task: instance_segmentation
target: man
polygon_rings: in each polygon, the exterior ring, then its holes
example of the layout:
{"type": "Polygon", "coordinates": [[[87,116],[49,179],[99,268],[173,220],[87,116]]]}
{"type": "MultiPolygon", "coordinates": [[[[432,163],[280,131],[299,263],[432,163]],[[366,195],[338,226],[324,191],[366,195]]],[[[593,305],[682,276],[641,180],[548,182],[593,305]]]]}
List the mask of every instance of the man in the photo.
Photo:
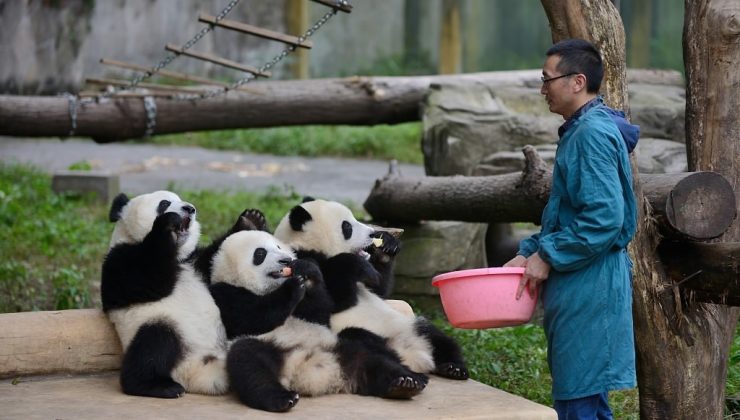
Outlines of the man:
{"type": "Polygon", "coordinates": [[[631,305],[631,262],[625,249],[636,229],[636,210],[628,153],[632,151],[639,136],[639,128],[626,122],[623,113],[606,108],[598,94],[603,75],[603,64],[598,50],[587,41],[574,39],[559,42],[547,50],[543,71],[541,92],[545,97],[551,112],[562,115],[566,122],[558,129],[559,139],[554,165],[552,191],[543,213],[540,232],[522,241],[517,256],[504,265],[526,267],[517,294],[518,300],[526,287],[531,294],[540,284],[548,351],[548,362],[553,380],[552,396],[559,419],[612,419],[612,414],[608,404],[608,391],[635,387],[635,357],[631,305]]]}

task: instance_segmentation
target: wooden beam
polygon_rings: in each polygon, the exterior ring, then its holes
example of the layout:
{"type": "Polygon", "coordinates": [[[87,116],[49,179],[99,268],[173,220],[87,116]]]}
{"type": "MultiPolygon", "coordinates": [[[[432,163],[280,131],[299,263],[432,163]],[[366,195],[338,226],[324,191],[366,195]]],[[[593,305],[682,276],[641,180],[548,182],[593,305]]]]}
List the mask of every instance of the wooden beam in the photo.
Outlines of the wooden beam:
{"type": "Polygon", "coordinates": [[[325,0],[311,0],[311,1],[322,4],[329,7],[348,13],[351,13],[353,6],[348,3],[343,3],[339,1],[325,0]]]}
{"type": "Polygon", "coordinates": [[[237,31],[242,33],[254,35],[265,39],[278,41],[290,45],[294,45],[301,48],[308,49],[312,48],[313,44],[309,39],[299,43],[299,38],[294,36],[288,35],[240,22],[225,19],[217,21],[215,16],[204,14],[199,14],[199,21],[224,28],[237,31]]]}
{"type": "MultiPolygon", "coordinates": [[[[230,84],[223,82],[187,74],[161,69],[157,73],[158,76],[162,76],[169,77],[174,79],[224,87],[229,87],[230,84]]],[[[115,67],[146,73],[154,70],[147,67],[112,59],[102,58],[100,60],[101,64],[115,67]]],[[[236,89],[247,92],[254,92],[254,90],[244,86],[240,86],[236,89]]]]}
{"type": "Polygon", "coordinates": [[[234,61],[216,56],[208,53],[196,52],[189,50],[183,50],[182,47],[171,44],[167,44],[165,48],[168,51],[205,61],[226,67],[246,72],[263,77],[271,77],[271,72],[260,72],[257,68],[239,63],[234,61]]]}
{"type": "MultiPolygon", "coordinates": [[[[205,86],[200,87],[192,86],[191,87],[167,85],[162,84],[146,83],[142,82],[137,85],[137,88],[165,91],[177,93],[200,93],[209,88],[205,86]]],[[[104,85],[120,86],[124,87],[130,85],[131,81],[123,79],[97,78],[86,78],[85,82],[89,84],[106,86],[104,85]]]]}

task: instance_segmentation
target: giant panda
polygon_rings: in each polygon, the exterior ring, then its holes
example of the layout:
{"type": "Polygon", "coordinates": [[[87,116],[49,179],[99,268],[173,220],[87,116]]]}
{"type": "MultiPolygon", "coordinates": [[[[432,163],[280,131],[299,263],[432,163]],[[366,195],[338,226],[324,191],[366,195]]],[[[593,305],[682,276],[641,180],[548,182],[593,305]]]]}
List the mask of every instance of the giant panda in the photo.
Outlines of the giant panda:
{"type": "Polygon", "coordinates": [[[200,230],[195,207],[170,191],[157,191],[130,199],[124,194],[118,195],[112,203],[109,218],[115,225],[110,242],[110,247],[102,265],[101,294],[103,309],[114,326],[124,350],[119,382],[125,394],[166,398],[175,398],[186,392],[209,394],[222,394],[228,390],[228,379],[226,373],[226,337],[219,311],[206,285],[189,264],[182,263],[194,250],[199,239],[200,230]]]}
{"type": "Polygon", "coordinates": [[[399,355],[403,363],[414,371],[424,373],[433,373],[447,378],[464,380],[469,376],[459,345],[422,317],[410,317],[391,308],[382,299],[390,290],[392,282],[392,265],[399,246],[398,240],[385,232],[377,232],[372,228],[358,221],[347,207],[337,202],[313,199],[307,196],[303,203],[292,208],[286,216],[282,218],[274,233],[277,238],[293,248],[299,258],[312,258],[319,264],[328,290],[336,306],[330,319],[331,329],[338,333],[348,329],[364,329],[387,339],[388,346],[399,355]],[[381,239],[381,246],[375,246],[373,242],[381,239]]]}
{"type": "Polygon", "coordinates": [[[330,330],[328,324],[333,304],[324,286],[322,274],[313,262],[296,259],[292,251],[266,232],[252,230],[233,233],[224,239],[213,256],[210,289],[219,308],[229,339],[234,339],[228,354],[227,368],[231,385],[240,400],[250,407],[276,412],[287,411],[297,404],[301,394],[313,396],[334,393],[347,392],[391,398],[410,398],[422,391],[428,379],[402,365],[397,355],[387,349],[382,338],[366,332],[356,334],[351,331],[339,337],[330,330]]]}

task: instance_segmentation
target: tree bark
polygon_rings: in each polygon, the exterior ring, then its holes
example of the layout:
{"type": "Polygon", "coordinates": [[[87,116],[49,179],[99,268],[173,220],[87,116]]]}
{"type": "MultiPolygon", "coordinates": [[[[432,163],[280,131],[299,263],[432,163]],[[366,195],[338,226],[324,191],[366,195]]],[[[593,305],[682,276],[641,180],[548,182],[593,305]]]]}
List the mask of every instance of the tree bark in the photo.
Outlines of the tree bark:
{"type": "MultiPolygon", "coordinates": [[[[391,77],[354,77],[338,79],[326,79],[254,82],[243,87],[252,93],[232,92],[225,96],[201,101],[179,101],[157,97],[154,135],[193,131],[317,124],[340,124],[359,125],[392,124],[419,120],[421,104],[431,83],[474,81],[489,85],[521,86],[537,84],[541,73],[537,70],[491,72],[441,76],[391,77]]],[[[100,143],[142,137],[146,131],[147,115],[141,97],[123,97],[71,107],[68,98],[0,95],[0,135],[17,136],[69,136],[72,129],[70,109],[76,112],[76,128],[72,135],[91,137],[100,143]]],[[[630,72],[633,78],[651,83],[680,83],[672,73],[634,70],[630,72]]]]}
{"type": "MultiPolygon", "coordinates": [[[[682,290],[678,279],[672,279],[657,254],[660,238],[641,184],[636,176],[635,188],[640,210],[638,230],[630,246],[634,262],[633,304],[640,397],[640,414],[642,419],[722,419],[724,382],[726,377],[728,352],[739,310],[721,306],[692,302],[682,290]]],[[[726,176],[737,191],[738,163],[737,137],[739,128],[737,106],[725,107],[729,102],[738,100],[736,95],[738,59],[738,12],[735,0],[685,0],[684,52],[688,81],[686,121],[690,170],[714,170],[726,176]],[[712,75],[705,80],[699,75],[712,75]]],[[[593,41],[602,50],[607,68],[606,83],[602,86],[609,106],[626,108],[627,98],[624,89],[624,72],[618,70],[624,62],[624,32],[616,11],[605,0],[542,0],[553,29],[553,39],[580,37],[593,41]],[[599,8],[608,13],[601,16],[591,13],[599,8]]],[[[738,228],[732,228],[734,233],[726,233],[721,239],[737,241],[738,228]]],[[[633,158],[633,174],[637,168],[633,158]]]]}

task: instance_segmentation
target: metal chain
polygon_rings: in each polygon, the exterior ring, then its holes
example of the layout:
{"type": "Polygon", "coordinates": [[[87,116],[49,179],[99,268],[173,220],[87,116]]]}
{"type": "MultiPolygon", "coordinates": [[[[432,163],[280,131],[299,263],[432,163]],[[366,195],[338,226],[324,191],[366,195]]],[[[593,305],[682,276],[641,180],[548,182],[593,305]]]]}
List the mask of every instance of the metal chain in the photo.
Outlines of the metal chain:
{"type": "Polygon", "coordinates": [[[146,129],[144,134],[144,138],[148,138],[153,134],[156,123],[157,108],[156,103],[154,98],[150,96],[144,96],[144,106],[146,113],[147,118],[146,129]]]}
{"type": "Polygon", "coordinates": [[[141,82],[150,78],[158,73],[162,69],[167,66],[184,52],[190,48],[203,38],[208,33],[213,30],[216,24],[227,16],[238,3],[241,0],[232,0],[216,17],[214,22],[209,24],[201,29],[198,33],[183,45],[180,52],[170,54],[162,60],[150,70],[134,78],[127,86],[116,88],[101,95],[100,98],[107,98],[119,92],[133,89],[141,82]]]}
{"type": "MultiPolygon", "coordinates": [[[[279,62],[296,50],[298,46],[305,42],[309,38],[330,19],[338,13],[338,7],[348,5],[348,0],[337,0],[337,7],[326,13],[318,20],[302,35],[297,40],[296,44],[290,45],[284,49],[277,55],[258,69],[258,73],[263,73],[273,67],[279,62]]],[[[250,73],[245,77],[237,81],[226,87],[215,89],[199,94],[184,94],[176,95],[173,99],[180,100],[188,100],[193,101],[213,98],[224,94],[254,80],[257,76],[250,73]]]]}
{"type": "Polygon", "coordinates": [[[77,126],[77,97],[71,93],[65,92],[63,95],[67,97],[68,101],[68,109],[70,121],[70,125],[71,127],[67,137],[71,137],[75,134],[77,126]]]}

